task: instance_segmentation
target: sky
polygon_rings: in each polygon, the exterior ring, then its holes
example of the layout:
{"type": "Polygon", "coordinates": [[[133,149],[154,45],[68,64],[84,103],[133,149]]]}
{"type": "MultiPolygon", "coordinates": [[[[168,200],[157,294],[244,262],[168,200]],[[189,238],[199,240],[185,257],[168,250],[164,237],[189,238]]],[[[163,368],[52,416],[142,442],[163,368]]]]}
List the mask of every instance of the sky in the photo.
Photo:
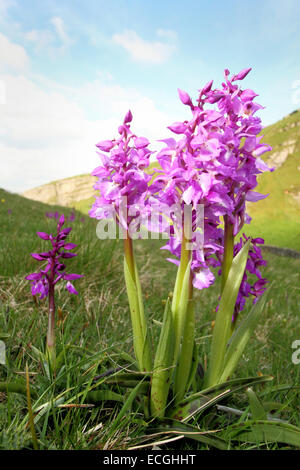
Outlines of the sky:
{"type": "Polygon", "coordinates": [[[132,129],[135,134],[145,136],[153,143],[152,148],[159,148],[158,140],[172,136],[167,125],[189,118],[188,109],[179,102],[177,88],[183,89],[196,99],[198,89],[213,78],[215,86],[221,86],[225,67],[233,73],[252,66],[252,71],[242,83],[242,88],[253,88],[258,95],[257,101],[266,108],[259,112],[263,125],[272,124],[300,106],[300,0],[192,0],[185,2],[178,0],[22,0],[0,0],[0,187],[18,193],[57,179],[90,172],[99,164],[95,144],[99,141],[116,137],[118,127],[129,108],[133,115],[132,129]]]}

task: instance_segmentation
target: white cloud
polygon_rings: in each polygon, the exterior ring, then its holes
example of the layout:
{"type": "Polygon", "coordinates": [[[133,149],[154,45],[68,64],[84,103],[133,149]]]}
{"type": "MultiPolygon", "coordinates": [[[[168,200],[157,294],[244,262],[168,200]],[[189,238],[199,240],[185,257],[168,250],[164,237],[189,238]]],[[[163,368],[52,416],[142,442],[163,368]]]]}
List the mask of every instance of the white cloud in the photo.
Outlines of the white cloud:
{"type": "Polygon", "coordinates": [[[39,52],[49,47],[54,41],[54,35],[48,30],[31,30],[29,31],[24,33],[24,39],[28,41],[34,44],[35,44],[35,48],[36,52],[39,52]]]}
{"type": "MultiPolygon", "coordinates": [[[[127,111],[131,109],[133,116],[132,130],[138,135],[144,135],[152,141],[165,137],[164,130],[174,119],[159,110],[152,100],[138,93],[135,89],[125,88],[113,82],[113,78],[105,79],[100,73],[99,78],[75,88],[63,86],[40,75],[36,76],[26,70],[23,74],[19,69],[17,74],[6,72],[0,74],[0,83],[6,84],[6,100],[0,106],[0,152],[1,158],[0,187],[19,192],[61,178],[78,174],[91,172],[93,168],[99,164],[95,146],[98,141],[118,136],[117,130],[127,111]]],[[[9,43],[12,51],[20,52],[19,46],[9,43]]],[[[25,64],[26,60],[16,62],[16,55],[12,63],[25,64]]]]}
{"type": "Polygon", "coordinates": [[[23,70],[27,68],[29,64],[29,58],[24,48],[17,44],[13,43],[4,35],[0,32],[0,71],[5,71],[9,70],[18,71],[23,70]]]}
{"type": "MultiPolygon", "coordinates": [[[[175,45],[159,41],[147,41],[140,37],[135,31],[131,30],[127,30],[120,34],[115,34],[112,39],[114,43],[124,48],[130,55],[133,60],[139,62],[143,62],[153,64],[160,64],[164,62],[169,59],[175,49],[175,45]]],[[[158,30],[161,32],[164,30],[158,30]]]]}
{"type": "Polygon", "coordinates": [[[68,48],[73,42],[73,41],[68,35],[65,30],[65,26],[63,21],[62,18],[58,17],[52,17],[50,21],[53,25],[57,34],[60,39],[62,43],[64,48],[68,48]]]}

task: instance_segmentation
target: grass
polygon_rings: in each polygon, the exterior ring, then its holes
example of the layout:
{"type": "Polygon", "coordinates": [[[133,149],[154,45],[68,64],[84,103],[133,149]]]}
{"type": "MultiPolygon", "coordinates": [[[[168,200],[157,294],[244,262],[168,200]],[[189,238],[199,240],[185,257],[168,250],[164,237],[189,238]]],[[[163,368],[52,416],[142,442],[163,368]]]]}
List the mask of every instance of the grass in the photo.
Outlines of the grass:
{"type": "MultiPolygon", "coordinates": [[[[75,221],[70,224],[73,228],[68,240],[78,244],[77,257],[69,261],[67,271],[82,274],[86,277],[74,282],[79,294],[71,296],[61,285],[57,291],[57,322],[56,329],[58,350],[64,351],[66,362],[53,381],[46,364],[40,358],[35,348],[43,350],[47,325],[47,303],[31,297],[29,282],[23,278],[38,268],[39,263],[31,257],[29,253],[47,249],[47,243],[36,237],[36,231],[55,232],[55,221],[44,216],[46,211],[57,211],[69,216],[71,209],[47,206],[0,190],[0,339],[5,340],[7,365],[0,365],[0,381],[17,381],[24,387],[26,363],[28,363],[35,427],[40,449],[125,449],[146,442],[145,434],[151,423],[142,415],[136,399],[120,421],[115,421],[123,405],[108,393],[112,390],[124,401],[124,391],[117,386],[108,386],[105,377],[94,381],[95,376],[105,373],[109,368],[128,365],[133,354],[128,304],[124,289],[121,242],[111,240],[99,241],[96,236],[96,222],[87,217],[81,222],[82,213],[76,213],[75,221]],[[98,384],[96,388],[107,393],[110,400],[95,402],[88,401],[90,388],[98,384]]],[[[300,338],[299,310],[300,306],[300,260],[280,257],[266,252],[268,263],[264,273],[272,285],[259,326],[240,363],[236,376],[256,376],[269,373],[274,376],[273,382],[256,386],[255,391],[272,407],[279,407],[278,416],[300,426],[300,404],[299,389],[292,388],[299,385],[300,366],[292,363],[292,342],[300,338]],[[282,390],[277,388],[283,384],[287,386],[282,390]]],[[[154,351],[160,328],[153,320],[162,320],[163,304],[174,284],[176,269],[174,265],[165,261],[166,253],[159,249],[163,242],[155,240],[139,240],[135,246],[154,351]]],[[[0,449],[32,449],[32,438],[28,421],[28,410],[26,396],[2,390],[0,394],[0,449]]],[[[219,287],[218,279],[214,286],[196,294],[197,342],[200,349],[200,359],[204,370],[208,360],[211,333],[219,287]]],[[[228,425],[228,416],[214,410],[198,422],[200,429],[223,428],[228,425]]],[[[168,444],[169,449],[208,449],[206,444],[183,439],[168,444]]],[[[223,405],[248,411],[247,395],[240,392],[223,405]]],[[[231,444],[235,448],[253,448],[252,444],[245,446],[231,444]]],[[[276,444],[266,448],[278,448],[276,444]]]]}

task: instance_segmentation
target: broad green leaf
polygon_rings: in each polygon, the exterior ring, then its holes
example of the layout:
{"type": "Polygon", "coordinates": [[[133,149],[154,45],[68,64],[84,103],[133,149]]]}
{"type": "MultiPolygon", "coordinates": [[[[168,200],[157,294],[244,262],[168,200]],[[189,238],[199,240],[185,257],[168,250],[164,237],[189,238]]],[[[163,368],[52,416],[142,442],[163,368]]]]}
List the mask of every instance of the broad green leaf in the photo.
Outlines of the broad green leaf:
{"type": "Polygon", "coordinates": [[[142,380],[143,384],[141,387],[140,393],[146,395],[149,393],[150,383],[150,377],[144,374],[140,373],[124,373],[120,372],[112,376],[104,377],[101,382],[101,384],[103,383],[116,385],[120,387],[129,388],[135,388],[142,380]]]}
{"type": "Polygon", "coordinates": [[[91,391],[87,393],[85,400],[85,402],[92,403],[97,403],[103,401],[115,401],[124,403],[124,396],[109,390],[104,390],[100,391],[91,391]]]}
{"type": "Polygon", "coordinates": [[[234,425],[228,427],[225,433],[221,433],[223,438],[241,442],[262,444],[267,443],[277,443],[275,442],[283,443],[300,448],[300,428],[286,423],[271,421],[264,421],[266,420],[256,421],[252,420],[245,423],[241,423],[234,425]]]}
{"type": "Polygon", "coordinates": [[[208,378],[206,382],[207,386],[212,386],[221,382],[221,377],[223,369],[227,342],[230,336],[231,330],[231,323],[235,305],[240,286],[244,273],[247,260],[250,243],[249,239],[242,249],[235,257],[232,262],[230,270],[221,297],[214,328],[211,349],[211,354],[208,372],[207,376],[208,378]]]}
{"type": "Polygon", "coordinates": [[[257,303],[253,305],[249,313],[242,322],[235,332],[230,340],[228,348],[225,357],[224,366],[220,379],[221,383],[222,382],[226,381],[233,373],[244,351],[246,346],[256,327],[266,302],[266,298],[261,298],[257,303]]]}
{"type": "Polygon", "coordinates": [[[209,431],[200,431],[199,428],[180,422],[176,420],[166,420],[163,426],[154,429],[158,432],[168,432],[172,434],[179,434],[183,435],[187,438],[194,440],[215,448],[222,450],[227,450],[228,446],[225,440],[221,437],[216,436],[216,433],[209,431]]]}
{"type": "Polygon", "coordinates": [[[233,379],[204,389],[187,397],[183,400],[182,400],[180,404],[183,405],[188,403],[194,399],[198,398],[202,396],[210,396],[223,391],[229,388],[232,389],[236,387],[244,388],[244,387],[260,383],[271,381],[274,380],[272,376],[261,376],[256,377],[249,377],[233,379]]]}
{"type": "Polygon", "coordinates": [[[249,401],[250,408],[253,420],[266,420],[267,418],[267,414],[263,406],[263,405],[253,390],[249,387],[246,391],[249,401]]]}
{"type": "Polygon", "coordinates": [[[189,377],[186,389],[188,392],[195,378],[199,361],[198,356],[198,347],[194,339],[193,351],[192,358],[192,363],[189,377]]]}
{"type": "MultiPolygon", "coordinates": [[[[7,393],[16,393],[24,395],[28,394],[27,393],[26,385],[25,383],[11,382],[0,382],[0,392],[7,393]]],[[[38,397],[37,396],[37,392],[32,387],[31,389],[31,396],[34,398],[38,397]]]]}
{"type": "Polygon", "coordinates": [[[201,391],[191,395],[183,400],[182,401],[179,406],[174,409],[169,413],[169,417],[180,420],[184,420],[189,416],[202,411],[217,403],[223,399],[244,388],[249,386],[268,381],[273,380],[273,377],[267,376],[256,377],[236,379],[202,390],[201,391]]]}
{"type": "Polygon", "coordinates": [[[161,332],[155,358],[151,387],[151,393],[150,404],[152,416],[159,417],[164,417],[170,384],[174,353],[174,337],[173,318],[169,298],[166,304],[161,332]]]}

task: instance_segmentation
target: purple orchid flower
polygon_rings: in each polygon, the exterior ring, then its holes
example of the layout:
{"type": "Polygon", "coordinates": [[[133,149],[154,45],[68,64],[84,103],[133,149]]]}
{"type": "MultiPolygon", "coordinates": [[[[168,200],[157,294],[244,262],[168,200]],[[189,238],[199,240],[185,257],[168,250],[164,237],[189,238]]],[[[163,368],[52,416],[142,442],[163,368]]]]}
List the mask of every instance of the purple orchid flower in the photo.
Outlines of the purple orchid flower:
{"type": "Polygon", "coordinates": [[[57,226],[57,234],[55,235],[44,232],[36,232],[41,240],[50,241],[52,248],[48,252],[35,253],[31,253],[31,256],[38,261],[47,263],[40,271],[30,274],[25,278],[31,282],[31,291],[32,295],[40,294],[40,299],[47,297],[49,298],[49,318],[46,347],[52,367],[55,367],[55,337],[54,333],[55,317],[55,300],[54,293],[56,284],[62,280],[66,281],[66,289],[73,294],[78,294],[74,286],[70,281],[78,279],[84,276],[73,273],[68,275],[65,271],[66,267],[64,263],[66,259],[72,258],[78,255],[74,253],[69,252],[78,246],[77,245],[66,241],[68,235],[72,229],[70,228],[62,228],[65,222],[65,217],[61,214],[57,226]]]}
{"type": "Polygon", "coordinates": [[[61,280],[67,280],[66,287],[70,293],[79,294],[74,287],[69,281],[81,278],[84,276],[77,274],[68,274],[64,271],[66,267],[63,261],[65,259],[77,256],[75,253],[68,252],[78,246],[74,244],[65,242],[68,235],[72,229],[70,228],[62,228],[65,221],[64,215],[61,215],[57,227],[57,236],[43,232],[37,232],[37,235],[43,240],[51,241],[52,247],[51,251],[40,253],[32,253],[31,256],[38,261],[47,261],[47,265],[37,273],[33,273],[26,276],[26,279],[31,281],[31,291],[33,295],[41,294],[40,295],[41,300],[48,295],[50,285],[56,285],[61,280]]]}
{"type": "MultiPolygon", "coordinates": [[[[238,83],[246,77],[251,70],[247,68],[230,78],[230,72],[226,69],[224,74],[225,80],[221,88],[212,89],[212,80],[200,90],[196,105],[184,90],[178,90],[180,100],[185,105],[189,106],[192,114],[190,121],[174,122],[169,128],[180,140],[166,139],[162,141],[167,145],[156,155],[161,167],[150,189],[151,193],[162,202],[171,206],[175,204],[191,204],[194,208],[198,204],[204,204],[204,245],[202,255],[194,251],[192,260],[193,280],[194,287],[202,289],[212,284],[214,278],[211,268],[223,263],[224,253],[228,251],[223,229],[221,229],[221,217],[225,218],[225,230],[232,238],[239,232],[245,223],[249,223],[251,219],[246,212],[246,201],[256,202],[267,196],[255,191],[258,175],[265,171],[272,171],[259,156],[272,149],[268,145],[260,143],[261,137],[257,137],[262,129],[261,120],[254,114],[262,107],[254,101],[257,94],[250,89],[242,90],[238,83]],[[217,109],[210,109],[212,103],[217,109]]],[[[180,256],[180,240],[176,243],[170,241],[164,248],[169,250],[175,256],[180,256]]],[[[224,269],[225,278],[230,267],[230,261],[224,269]]],[[[259,284],[257,291],[261,290],[259,284]]]]}
{"type": "Polygon", "coordinates": [[[100,166],[93,170],[92,175],[99,178],[93,188],[100,191],[100,196],[98,196],[89,213],[90,217],[98,219],[110,218],[112,211],[116,214],[118,224],[126,230],[128,229],[128,224],[136,217],[140,216],[146,201],[148,190],[148,184],[152,177],[143,171],[149,166],[150,158],[152,152],[148,149],[149,141],[144,137],[138,137],[131,132],[130,125],[132,118],[132,114],[129,110],[124,119],[123,123],[118,130],[120,137],[114,140],[104,140],[95,145],[102,152],[98,152],[101,162],[100,166]],[[130,215],[129,210],[133,207],[138,207],[139,209],[135,216],[130,215]]]}

